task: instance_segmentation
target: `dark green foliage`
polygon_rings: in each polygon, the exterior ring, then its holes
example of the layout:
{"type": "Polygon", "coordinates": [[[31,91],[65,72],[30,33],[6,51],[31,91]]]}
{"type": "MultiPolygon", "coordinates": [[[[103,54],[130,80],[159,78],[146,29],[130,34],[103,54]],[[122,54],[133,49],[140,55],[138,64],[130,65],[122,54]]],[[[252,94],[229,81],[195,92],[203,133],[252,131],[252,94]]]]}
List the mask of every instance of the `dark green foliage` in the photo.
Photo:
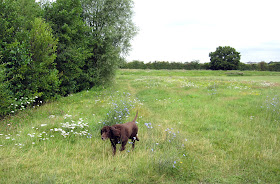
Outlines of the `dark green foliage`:
{"type": "Polygon", "coordinates": [[[40,18],[35,18],[30,34],[30,41],[31,49],[30,47],[31,57],[33,62],[29,65],[29,69],[32,77],[31,83],[33,84],[33,92],[41,94],[42,99],[49,99],[56,96],[59,90],[60,82],[58,76],[58,70],[56,69],[54,61],[56,57],[57,39],[56,41],[52,34],[52,29],[40,18]]]}
{"type": "Polygon", "coordinates": [[[4,51],[4,47],[6,44],[7,43],[11,43],[15,36],[19,27],[20,22],[17,16],[16,7],[16,2],[14,1],[5,1],[1,0],[0,7],[0,42],[1,46],[0,48],[2,52],[4,51]]]}
{"type": "MultiPolygon", "coordinates": [[[[0,97],[1,101],[0,106],[0,117],[11,112],[15,112],[15,105],[11,109],[11,104],[23,104],[23,100],[28,104],[41,100],[45,101],[55,98],[60,95],[65,95],[76,92],[109,82],[114,77],[116,69],[124,62],[124,57],[130,47],[130,40],[136,34],[136,29],[132,21],[132,10],[133,4],[132,0],[57,0],[53,2],[42,1],[40,4],[33,0],[0,0],[0,97]]],[[[21,105],[21,109],[27,106],[21,105]]]]}
{"type": "Polygon", "coordinates": [[[266,62],[262,61],[263,62],[258,63],[259,69],[260,71],[264,71],[268,70],[268,64],[266,62]]]}
{"type": "Polygon", "coordinates": [[[91,81],[91,85],[98,84],[102,84],[106,82],[111,80],[115,73],[117,67],[124,63],[124,59],[123,57],[128,51],[130,47],[130,41],[136,33],[136,29],[132,22],[132,13],[133,1],[129,0],[82,0],[83,4],[84,13],[84,17],[86,24],[90,27],[89,41],[90,39],[89,47],[91,51],[92,55],[88,60],[85,66],[86,73],[87,73],[89,78],[94,79],[91,81]]]}
{"type": "Polygon", "coordinates": [[[1,57],[0,64],[0,101],[1,99],[0,108],[0,115],[1,117],[11,112],[11,104],[16,102],[20,97],[30,98],[39,95],[44,98],[50,95],[44,91],[46,87],[42,80],[47,80],[48,75],[44,76],[41,72],[37,77],[33,77],[34,74],[39,72],[38,68],[34,66],[34,61],[31,57],[37,53],[32,52],[31,45],[30,31],[33,27],[34,19],[40,15],[41,11],[40,6],[33,0],[12,0],[6,1],[0,0],[0,53],[1,57]],[[40,90],[40,85],[43,90],[40,90]]]}
{"type": "Polygon", "coordinates": [[[130,40],[135,34],[135,27],[132,22],[132,0],[94,0],[58,0],[50,5],[45,6],[45,17],[51,24],[56,36],[59,40],[56,62],[61,81],[61,94],[65,95],[83,90],[97,85],[106,83],[112,79],[118,66],[124,62],[123,55],[126,54],[130,46],[130,40]]]}
{"type": "Polygon", "coordinates": [[[250,65],[240,62],[238,70],[239,69],[240,70],[244,70],[242,71],[247,70],[251,70],[251,69],[250,65]]]}
{"type": "Polygon", "coordinates": [[[280,62],[270,62],[268,65],[268,69],[271,71],[280,71],[280,62]]]}
{"type": "Polygon", "coordinates": [[[126,63],[121,66],[121,68],[130,69],[147,69],[147,65],[142,61],[134,60],[134,61],[126,63]]]}
{"type": "Polygon", "coordinates": [[[30,96],[32,93],[31,86],[32,84],[28,82],[31,80],[32,76],[30,76],[30,71],[29,67],[32,62],[32,57],[31,59],[29,44],[24,42],[21,43],[17,41],[14,41],[14,42],[8,45],[7,44],[6,50],[8,51],[8,55],[5,58],[5,63],[3,63],[3,67],[4,65],[6,69],[5,71],[6,75],[5,81],[9,81],[9,88],[11,91],[13,96],[16,98],[24,96],[30,96]]]}
{"type": "MultiPolygon", "coordinates": [[[[0,118],[9,113],[9,107],[12,101],[12,97],[9,90],[8,86],[8,82],[5,79],[5,69],[2,64],[1,66],[0,64],[0,118]]],[[[0,62],[1,60],[1,55],[0,57],[0,62]]]]}
{"type": "Polygon", "coordinates": [[[47,23],[39,17],[42,11],[39,5],[33,0],[13,0],[9,1],[1,1],[0,7],[1,9],[0,20],[4,27],[0,26],[3,30],[0,35],[0,52],[3,56],[0,65],[1,68],[0,79],[1,84],[0,89],[0,96],[1,100],[0,109],[0,117],[10,113],[14,113],[18,109],[23,109],[27,106],[42,100],[44,101],[56,97],[59,90],[60,83],[58,79],[58,72],[53,62],[56,57],[56,48],[57,42],[52,35],[52,31],[47,23]],[[37,101],[32,100],[25,104],[23,104],[23,99],[25,100],[36,99],[37,101]],[[11,104],[16,105],[18,106],[12,106],[11,104]]]}
{"type": "Polygon", "coordinates": [[[59,74],[61,81],[61,88],[60,92],[62,95],[66,95],[70,93],[74,93],[90,87],[87,78],[84,68],[86,61],[86,59],[90,56],[89,51],[87,48],[88,30],[83,21],[82,15],[83,11],[80,0],[58,0],[50,5],[45,6],[45,14],[44,16],[48,22],[49,21],[55,34],[59,41],[57,51],[57,57],[55,61],[59,74]]]}
{"type": "MultiPolygon", "coordinates": [[[[165,61],[158,61],[146,63],[137,60],[135,61],[125,63],[120,67],[123,69],[158,69],[156,70],[162,69],[175,70],[175,69],[179,70],[183,69],[184,70],[206,70],[210,69],[210,63],[199,63],[199,61],[185,62],[186,63],[176,62],[170,62],[172,63],[165,61]]],[[[241,63],[241,61],[238,67],[238,70],[250,70],[265,71],[263,70],[270,71],[280,71],[280,62],[273,62],[267,63],[263,62],[255,64],[249,64],[241,63]]]]}
{"type": "Polygon", "coordinates": [[[121,68],[126,69],[154,69],[158,70],[162,69],[179,70],[183,69],[186,70],[196,70],[205,69],[209,69],[208,63],[204,63],[200,64],[198,60],[197,60],[190,62],[180,63],[182,62],[174,62],[160,61],[150,62],[145,64],[143,61],[139,61],[138,60],[130,62],[129,62],[122,65],[121,68]]]}
{"type": "MultiPolygon", "coordinates": [[[[22,29],[30,30],[33,26],[33,22],[35,19],[36,18],[41,16],[42,14],[42,10],[38,3],[36,3],[36,0],[17,0],[18,3],[17,6],[18,9],[20,14],[20,24],[22,29]]],[[[25,37],[22,38],[25,39],[25,37]]]]}
{"type": "Polygon", "coordinates": [[[255,64],[248,64],[240,63],[239,68],[239,70],[248,70],[265,71],[280,71],[280,62],[271,62],[267,63],[263,61],[255,64]]]}
{"type": "Polygon", "coordinates": [[[55,96],[58,90],[59,86],[59,81],[57,75],[58,73],[53,62],[56,56],[55,52],[56,50],[56,42],[52,35],[51,30],[45,22],[41,18],[36,18],[33,23],[33,27],[29,33],[29,37],[25,39],[28,42],[21,42],[15,41],[12,43],[7,45],[7,50],[9,54],[5,57],[5,61],[2,66],[5,66],[6,79],[5,80],[9,82],[9,88],[14,98],[27,97],[29,98],[37,96],[44,100],[49,99],[55,96]]]}
{"type": "Polygon", "coordinates": [[[210,69],[215,70],[237,70],[240,62],[240,53],[235,50],[234,48],[227,46],[223,47],[219,46],[216,50],[215,52],[211,52],[209,53],[210,61],[210,69]]]}

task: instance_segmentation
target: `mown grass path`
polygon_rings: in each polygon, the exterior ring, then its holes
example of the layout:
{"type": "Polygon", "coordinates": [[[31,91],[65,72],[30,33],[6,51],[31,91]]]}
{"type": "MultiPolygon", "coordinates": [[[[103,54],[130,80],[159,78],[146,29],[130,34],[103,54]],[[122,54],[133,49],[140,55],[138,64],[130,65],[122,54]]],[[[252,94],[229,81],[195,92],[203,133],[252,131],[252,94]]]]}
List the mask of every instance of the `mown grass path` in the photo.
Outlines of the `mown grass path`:
{"type": "Polygon", "coordinates": [[[33,109],[28,109],[14,116],[1,120],[0,139],[0,173],[1,183],[278,183],[280,179],[280,146],[280,95],[280,73],[274,72],[249,72],[199,71],[181,71],[119,70],[114,83],[110,87],[93,89],[69,96],[33,109]],[[109,141],[102,141],[100,137],[100,129],[105,124],[122,123],[133,119],[137,110],[139,110],[138,124],[140,141],[136,142],[135,151],[130,150],[132,145],[128,144],[126,150],[122,152],[118,151],[113,158],[109,141]]]}

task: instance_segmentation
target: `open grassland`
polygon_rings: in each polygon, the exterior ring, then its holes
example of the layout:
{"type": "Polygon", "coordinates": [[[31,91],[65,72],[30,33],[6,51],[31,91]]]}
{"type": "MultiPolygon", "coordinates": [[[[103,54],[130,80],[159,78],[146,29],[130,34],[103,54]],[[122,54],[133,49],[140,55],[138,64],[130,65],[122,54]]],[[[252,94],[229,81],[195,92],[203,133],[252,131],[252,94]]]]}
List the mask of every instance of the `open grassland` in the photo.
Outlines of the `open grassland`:
{"type": "Polygon", "coordinates": [[[256,72],[194,71],[187,71],[119,70],[114,83],[110,87],[93,89],[69,96],[33,109],[27,109],[14,116],[1,120],[0,139],[0,183],[280,183],[280,73],[274,72],[256,72]],[[132,145],[128,144],[123,152],[118,151],[113,158],[109,141],[102,141],[100,137],[100,129],[106,124],[126,122],[134,118],[137,109],[139,111],[138,124],[140,141],[136,143],[134,151],[130,150],[132,145]]]}

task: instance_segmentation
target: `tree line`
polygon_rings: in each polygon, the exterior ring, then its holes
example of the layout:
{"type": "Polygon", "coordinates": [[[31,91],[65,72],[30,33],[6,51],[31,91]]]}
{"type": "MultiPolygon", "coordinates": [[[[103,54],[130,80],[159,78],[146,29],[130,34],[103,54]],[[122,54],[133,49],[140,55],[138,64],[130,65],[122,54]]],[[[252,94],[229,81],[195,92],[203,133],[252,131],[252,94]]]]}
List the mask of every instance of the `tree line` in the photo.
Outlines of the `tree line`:
{"type": "Polygon", "coordinates": [[[209,53],[210,63],[201,63],[197,60],[189,62],[175,62],[157,61],[146,63],[137,60],[123,64],[121,68],[128,69],[168,69],[172,70],[176,69],[193,70],[200,70],[204,69],[209,70],[248,70],[271,71],[280,71],[280,62],[272,62],[268,63],[264,62],[248,64],[242,63],[240,61],[241,56],[239,52],[238,52],[233,48],[229,46],[220,46],[216,48],[216,51],[209,53]]]}
{"type": "Polygon", "coordinates": [[[109,82],[114,76],[116,69],[125,62],[124,57],[130,48],[130,41],[137,32],[136,28],[132,21],[133,7],[133,0],[57,0],[53,2],[45,1],[37,2],[34,0],[0,0],[0,118],[12,112],[12,113],[29,105],[63,96],[109,82]]]}
{"type": "MultiPolygon", "coordinates": [[[[189,62],[175,62],[161,61],[157,61],[145,63],[144,61],[134,60],[135,61],[125,63],[120,67],[123,69],[148,69],[159,70],[163,69],[172,70],[211,70],[210,65],[210,63],[200,63],[198,60],[189,62]]],[[[242,70],[242,71],[246,70],[267,71],[280,71],[280,62],[274,62],[272,61],[268,63],[267,63],[263,61],[262,62],[256,63],[250,63],[246,64],[241,62],[238,66],[237,70],[242,70]]]]}

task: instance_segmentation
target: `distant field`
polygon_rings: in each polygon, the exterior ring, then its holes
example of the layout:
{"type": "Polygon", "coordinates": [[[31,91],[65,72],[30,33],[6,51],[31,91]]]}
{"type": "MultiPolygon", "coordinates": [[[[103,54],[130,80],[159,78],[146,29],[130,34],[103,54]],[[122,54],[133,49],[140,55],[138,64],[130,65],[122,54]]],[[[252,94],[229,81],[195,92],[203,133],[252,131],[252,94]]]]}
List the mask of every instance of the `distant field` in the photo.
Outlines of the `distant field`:
{"type": "Polygon", "coordinates": [[[0,183],[280,183],[280,72],[228,71],[215,71],[127,70],[119,70],[114,83],[107,88],[96,88],[66,97],[33,109],[29,109],[1,121],[0,134],[0,183]],[[137,109],[139,111],[138,124],[140,141],[136,143],[134,152],[129,143],[123,152],[117,151],[116,156],[112,156],[110,141],[102,141],[100,137],[100,130],[104,124],[129,121],[134,118],[137,109]]]}

